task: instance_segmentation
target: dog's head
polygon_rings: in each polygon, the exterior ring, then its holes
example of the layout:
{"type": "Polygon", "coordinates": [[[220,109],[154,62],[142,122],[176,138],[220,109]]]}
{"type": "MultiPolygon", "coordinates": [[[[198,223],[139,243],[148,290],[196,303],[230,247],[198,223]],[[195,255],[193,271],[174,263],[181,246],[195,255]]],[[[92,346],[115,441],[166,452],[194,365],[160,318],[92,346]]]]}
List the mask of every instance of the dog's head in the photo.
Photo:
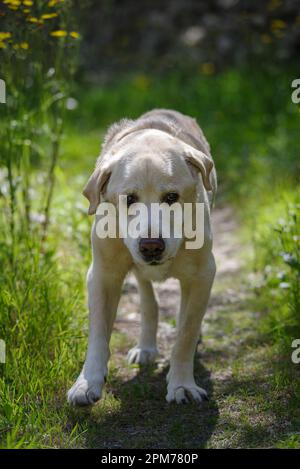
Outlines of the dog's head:
{"type": "MultiPolygon", "coordinates": [[[[128,236],[124,238],[124,242],[129,250],[135,263],[142,265],[162,265],[175,257],[183,238],[175,234],[176,228],[176,214],[180,213],[184,203],[196,201],[198,184],[201,179],[205,190],[211,190],[210,175],[213,165],[211,158],[174,137],[158,130],[151,129],[138,132],[127,136],[114,146],[97,165],[86,186],[83,193],[90,202],[89,214],[95,214],[100,201],[111,202],[116,207],[118,215],[127,211],[128,236]],[[132,225],[139,234],[130,235],[132,225]],[[165,220],[170,221],[169,232],[168,228],[164,229],[165,220]],[[160,204],[165,212],[155,212],[160,204]]],[[[124,226],[120,226],[120,231],[124,231],[124,226]]]]}

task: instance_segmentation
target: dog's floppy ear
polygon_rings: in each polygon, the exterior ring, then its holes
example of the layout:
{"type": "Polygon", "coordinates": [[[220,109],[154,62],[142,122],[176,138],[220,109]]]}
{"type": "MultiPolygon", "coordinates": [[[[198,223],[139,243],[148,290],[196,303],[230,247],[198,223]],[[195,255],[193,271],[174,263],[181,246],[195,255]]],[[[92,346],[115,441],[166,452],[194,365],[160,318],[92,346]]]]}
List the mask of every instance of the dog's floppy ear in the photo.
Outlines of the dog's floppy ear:
{"type": "Polygon", "coordinates": [[[194,167],[201,172],[203,182],[205,189],[209,191],[213,190],[210,180],[210,173],[213,168],[214,164],[211,158],[210,158],[204,153],[200,151],[195,149],[185,151],[185,158],[186,162],[194,167]]]}
{"type": "Polygon", "coordinates": [[[103,166],[99,164],[96,167],[93,173],[90,177],[83,191],[83,195],[89,200],[90,204],[88,211],[88,215],[94,215],[100,202],[100,195],[103,191],[110,177],[111,173],[111,169],[107,166],[103,166]]]}

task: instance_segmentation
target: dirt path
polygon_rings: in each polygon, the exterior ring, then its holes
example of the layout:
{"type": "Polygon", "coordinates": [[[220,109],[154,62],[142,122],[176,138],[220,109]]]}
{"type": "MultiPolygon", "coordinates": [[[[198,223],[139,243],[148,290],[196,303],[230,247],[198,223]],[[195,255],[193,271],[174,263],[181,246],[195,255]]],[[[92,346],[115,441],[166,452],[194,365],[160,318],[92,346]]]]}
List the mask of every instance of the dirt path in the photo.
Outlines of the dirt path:
{"type": "Polygon", "coordinates": [[[160,306],[160,318],[158,340],[161,356],[155,366],[141,369],[137,365],[128,366],[126,360],[127,350],[136,343],[139,329],[139,301],[136,282],[133,276],[129,276],[125,284],[112,343],[112,355],[108,385],[108,395],[92,410],[86,445],[90,447],[111,448],[190,448],[213,447],[217,448],[240,447],[271,447],[288,427],[288,422],[283,421],[285,398],[274,387],[270,365],[270,348],[258,340],[257,326],[259,314],[253,308],[253,292],[249,285],[249,278],[241,261],[240,254],[244,248],[237,237],[237,227],[232,210],[227,207],[213,211],[214,249],[217,261],[218,270],[209,306],[202,329],[203,337],[195,358],[195,380],[209,392],[210,401],[199,406],[193,404],[184,406],[168,405],[165,400],[166,388],[165,378],[168,367],[168,361],[175,336],[175,314],[179,304],[179,288],[177,280],[171,279],[155,286],[160,306]]]}

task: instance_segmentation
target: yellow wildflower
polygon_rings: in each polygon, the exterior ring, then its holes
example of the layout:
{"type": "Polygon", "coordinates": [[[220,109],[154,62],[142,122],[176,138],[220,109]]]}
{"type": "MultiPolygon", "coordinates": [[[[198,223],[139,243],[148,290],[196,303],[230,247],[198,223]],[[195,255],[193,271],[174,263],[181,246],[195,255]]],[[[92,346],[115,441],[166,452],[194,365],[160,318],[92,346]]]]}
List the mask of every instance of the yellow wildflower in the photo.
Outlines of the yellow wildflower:
{"type": "Polygon", "coordinates": [[[23,0],[23,4],[26,6],[32,6],[33,5],[33,1],[31,0],[23,0]]]}
{"type": "Polygon", "coordinates": [[[13,49],[18,50],[20,49],[27,50],[29,49],[29,44],[27,42],[23,42],[21,43],[17,43],[13,45],[13,49]]]}
{"type": "Polygon", "coordinates": [[[44,14],[40,17],[45,20],[54,18],[58,16],[58,14],[56,13],[51,13],[47,14],[44,14]]]}
{"type": "Polygon", "coordinates": [[[2,41],[0,39],[0,49],[4,49],[7,48],[6,44],[2,41]]]}
{"type": "Polygon", "coordinates": [[[78,39],[80,36],[78,32],[73,31],[68,34],[73,38],[78,39]]]}
{"type": "Polygon", "coordinates": [[[23,12],[26,13],[30,13],[30,9],[24,9],[23,12]]]}
{"type": "Polygon", "coordinates": [[[13,10],[17,10],[21,4],[21,1],[19,0],[4,0],[3,3],[7,4],[9,9],[13,10]]]}
{"type": "Polygon", "coordinates": [[[56,37],[65,37],[67,34],[67,32],[63,30],[55,30],[57,31],[52,31],[50,34],[51,36],[56,37]]]}
{"type": "Polygon", "coordinates": [[[0,40],[3,40],[11,37],[11,33],[7,32],[0,32],[0,40]]]}
{"type": "Polygon", "coordinates": [[[39,25],[43,24],[43,20],[41,19],[39,19],[35,17],[28,17],[27,16],[26,21],[36,24],[41,24],[39,25]]]}

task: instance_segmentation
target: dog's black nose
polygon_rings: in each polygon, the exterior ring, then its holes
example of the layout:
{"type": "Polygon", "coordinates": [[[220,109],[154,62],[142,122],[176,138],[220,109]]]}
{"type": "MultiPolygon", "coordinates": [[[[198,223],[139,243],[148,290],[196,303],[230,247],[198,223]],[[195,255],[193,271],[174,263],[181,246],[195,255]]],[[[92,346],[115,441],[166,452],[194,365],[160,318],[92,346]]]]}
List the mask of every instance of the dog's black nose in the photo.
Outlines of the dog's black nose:
{"type": "Polygon", "coordinates": [[[142,255],[146,261],[157,260],[161,257],[162,254],[165,249],[165,243],[163,239],[161,238],[141,238],[139,244],[139,249],[142,255]]]}

